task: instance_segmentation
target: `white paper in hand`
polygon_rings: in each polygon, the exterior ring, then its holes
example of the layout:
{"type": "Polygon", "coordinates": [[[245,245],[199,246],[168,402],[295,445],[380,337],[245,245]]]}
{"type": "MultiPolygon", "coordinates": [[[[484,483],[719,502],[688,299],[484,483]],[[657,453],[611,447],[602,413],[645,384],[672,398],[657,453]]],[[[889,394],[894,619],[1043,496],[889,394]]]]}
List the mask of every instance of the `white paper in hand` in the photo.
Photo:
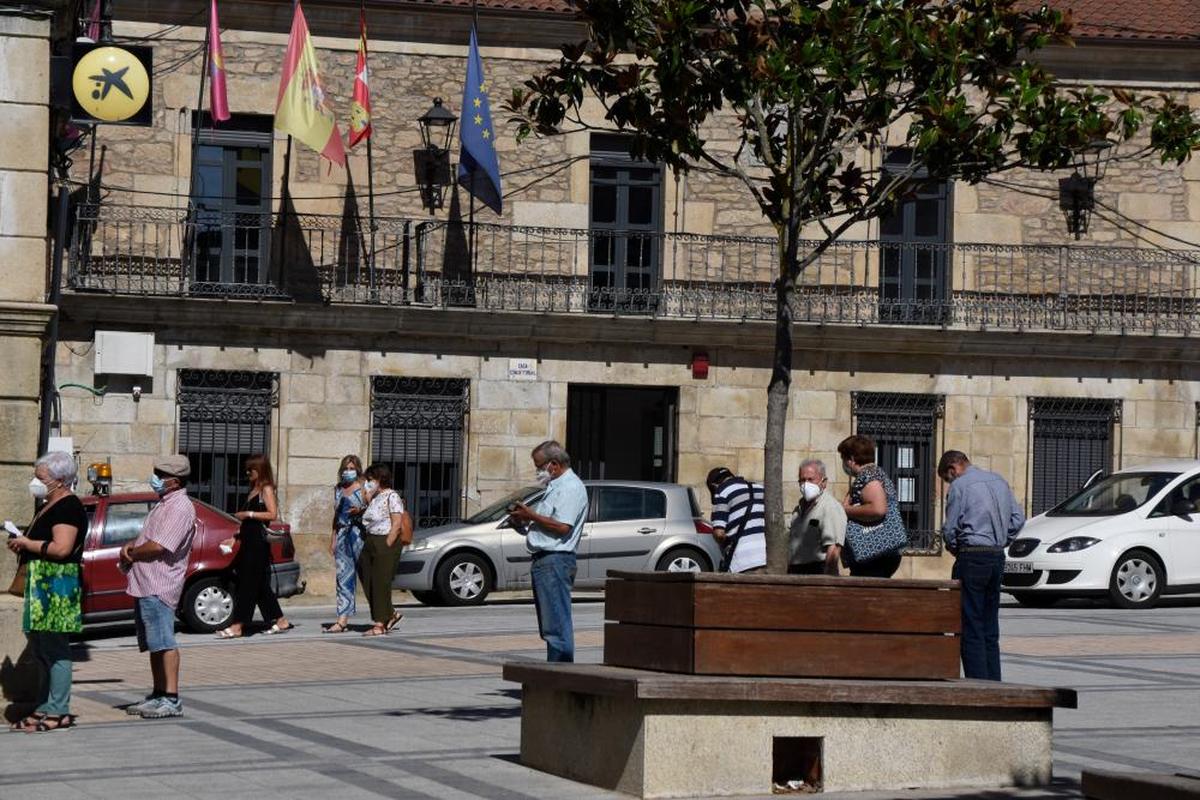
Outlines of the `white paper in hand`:
{"type": "Polygon", "coordinates": [[[17,536],[21,535],[21,532],[11,520],[5,520],[3,524],[4,530],[8,532],[10,536],[17,536]]]}

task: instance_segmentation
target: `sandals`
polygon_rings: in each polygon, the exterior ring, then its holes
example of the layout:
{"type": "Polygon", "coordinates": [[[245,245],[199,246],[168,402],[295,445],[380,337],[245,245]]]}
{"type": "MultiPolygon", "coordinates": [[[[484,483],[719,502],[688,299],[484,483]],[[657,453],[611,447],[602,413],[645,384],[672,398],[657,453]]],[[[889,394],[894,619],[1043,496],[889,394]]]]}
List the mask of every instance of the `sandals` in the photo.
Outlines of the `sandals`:
{"type": "Polygon", "coordinates": [[[322,633],[335,634],[348,632],[349,628],[348,624],[345,624],[340,622],[336,622],[322,628],[322,633]]]}
{"type": "Polygon", "coordinates": [[[364,637],[385,636],[388,632],[388,628],[382,624],[377,624],[373,627],[362,634],[364,637]]]}
{"type": "Polygon", "coordinates": [[[22,731],[27,732],[34,730],[39,723],[46,718],[46,714],[39,712],[35,712],[11,724],[9,728],[10,732],[18,732],[22,731]]]}
{"type": "Polygon", "coordinates": [[[294,624],[290,623],[285,627],[281,627],[276,623],[264,632],[265,635],[276,635],[285,633],[292,630],[296,627],[294,624]]]}
{"type": "Polygon", "coordinates": [[[221,639],[226,639],[241,638],[245,635],[241,633],[234,633],[231,629],[227,628],[217,631],[216,638],[221,639]]]}
{"type": "Polygon", "coordinates": [[[32,728],[26,728],[24,732],[31,733],[42,733],[51,731],[68,729],[75,726],[75,716],[71,714],[65,714],[58,716],[43,715],[37,722],[36,726],[32,728]]]}
{"type": "Polygon", "coordinates": [[[403,614],[397,611],[385,625],[385,631],[390,633],[403,618],[403,614]]]}

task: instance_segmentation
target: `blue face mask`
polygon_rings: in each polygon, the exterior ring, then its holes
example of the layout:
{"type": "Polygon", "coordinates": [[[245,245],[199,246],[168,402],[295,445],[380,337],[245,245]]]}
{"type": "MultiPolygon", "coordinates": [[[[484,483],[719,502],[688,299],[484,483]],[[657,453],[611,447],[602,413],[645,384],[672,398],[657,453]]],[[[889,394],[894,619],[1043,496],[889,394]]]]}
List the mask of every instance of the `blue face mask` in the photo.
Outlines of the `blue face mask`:
{"type": "Polygon", "coordinates": [[[356,479],[358,474],[356,470],[346,470],[341,472],[341,479],[344,484],[348,484],[352,482],[356,479]]]}
{"type": "Polygon", "coordinates": [[[160,496],[165,494],[167,490],[166,485],[166,481],[158,475],[152,475],[149,480],[149,484],[153,491],[160,496]]]}

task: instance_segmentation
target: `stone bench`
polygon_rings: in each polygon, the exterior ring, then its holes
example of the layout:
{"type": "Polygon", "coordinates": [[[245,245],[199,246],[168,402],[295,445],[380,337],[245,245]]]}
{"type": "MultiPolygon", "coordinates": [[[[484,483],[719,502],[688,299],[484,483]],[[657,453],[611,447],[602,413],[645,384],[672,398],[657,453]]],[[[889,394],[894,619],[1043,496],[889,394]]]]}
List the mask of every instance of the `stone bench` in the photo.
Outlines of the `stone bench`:
{"type": "Polygon", "coordinates": [[[603,788],[646,798],[770,794],[774,785],[798,780],[831,791],[1044,785],[1050,781],[1053,708],[1076,708],[1076,692],[973,680],[849,680],[678,674],[600,665],[511,662],[504,666],[504,679],[522,684],[521,762],[527,766],[603,788]]]}

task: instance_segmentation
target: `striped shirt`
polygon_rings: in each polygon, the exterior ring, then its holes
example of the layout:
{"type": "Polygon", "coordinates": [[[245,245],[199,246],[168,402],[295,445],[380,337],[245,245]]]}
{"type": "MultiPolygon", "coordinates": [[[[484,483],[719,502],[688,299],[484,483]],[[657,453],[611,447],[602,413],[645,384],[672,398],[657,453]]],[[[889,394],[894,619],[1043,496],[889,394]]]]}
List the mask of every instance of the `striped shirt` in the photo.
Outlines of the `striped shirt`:
{"type": "Polygon", "coordinates": [[[712,525],[715,529],[724,529],[726,537],[738,537],[734,543],[735,549],[729,567],[731,573],[741,572],[766,565],[766,551],[764,490],[761,483],[749,482],[740,477],[733,477],[721,484],[713,495],[712,525]]]}
{"type": "Polygon", "coordinates": [[[138,546],[148,541],[155,541],[164,551],[153,560],[133,562],[128,573],[127,594],[134,597],[155,597],[171,608],[177,607],[182,592],[196,525],[195,509],[184,488],[167,493],[149,513],[134,546],[138,546]]]}

